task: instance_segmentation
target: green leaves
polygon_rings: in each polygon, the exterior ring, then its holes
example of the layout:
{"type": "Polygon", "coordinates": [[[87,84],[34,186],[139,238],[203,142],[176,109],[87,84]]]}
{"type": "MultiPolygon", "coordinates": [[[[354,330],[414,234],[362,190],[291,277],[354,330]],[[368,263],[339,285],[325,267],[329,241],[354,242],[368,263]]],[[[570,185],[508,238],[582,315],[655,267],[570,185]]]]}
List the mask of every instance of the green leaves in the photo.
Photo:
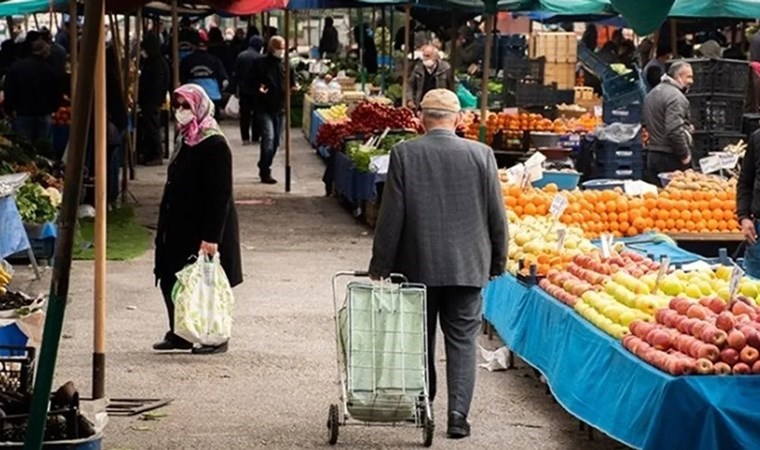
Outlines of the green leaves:
{"type": "Polygon", "coordinates": [[[40,185],[32,182],[27,182],[17,190],[16,201],[22,221],[26,223],[41,224],[49,221],[53,221],[56,217],[57,211],[51,200],[40,185]]]}

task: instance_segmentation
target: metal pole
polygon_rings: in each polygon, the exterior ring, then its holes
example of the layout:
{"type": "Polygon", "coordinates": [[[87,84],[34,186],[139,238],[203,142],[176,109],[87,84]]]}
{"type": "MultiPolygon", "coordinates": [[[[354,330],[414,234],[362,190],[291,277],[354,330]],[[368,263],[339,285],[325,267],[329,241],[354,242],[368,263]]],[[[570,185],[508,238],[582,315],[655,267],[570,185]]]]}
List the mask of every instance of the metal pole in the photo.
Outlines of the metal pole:
{"type": "MultiPolygon", "coordinates": [[[[60,213],[53,270],[42,344],[37,367],[30,419],[25,440],[25,450],[41,450],[43,441],[48,408],[67,301],[76,221],[82,183],[86,142],[93,101],[93,86],[95,71],[93,65],[82,65],[84,69],[78,78],[77,95],[74,100],[71,142],[67,156],[66,169],[62,208],[60,213]]],[[[104,1],[89,2],[85,10],[85,19],[82,46],[83,54],[90,55],[96,53],[104,28],[104,1]]]]}
{"type": "Polygon", "coordinates": [[[365,51],[364,46],[366,31],[364,21],[363,12],[363,8],[359,8],[358,13],[359,31],[360,29],[359,38],[359,61],[361,84],[361,89],[363,93],[365,90],[366,80],[367,76],[366,72],[366,68],[363,60],[365,51]]]}
{"type": "MultiPolygon", "coordinates": [[[[131,14],[125,14],[124,45],[123,90],[123,96],[127,107],[128,117],[130,117],[130,103],[131,71],[131,64],[132,60],[130,40],[131,14]]],[[[129,177],[129,170],[131,167],[130,160],[132,144],[128,128],[124,141],[125,143],[122,154],[122,177],[121,184],[122,204],[127,204],[129,177]]],[[[136,108],[136,104],[132,106],[136,108]]]]}
{"type": "Polygon", "coordinates": [[[285,191],[289,193],[291,189],[291,135],[290,131],[291,125],[291,75],[289,53],[290,44],[289,40],[290,20],[290,11],[285,9],[284,16],[285,14],[284,25],[285,30],[284,33],[286,51],[284,64],[285,68],[285,84],[284,88],[285,94],[285,104],[286,108],[285,115],[285,155],[286,159],[285,170],[285,191]]]}
{"type": "Polygon", "coordinates": [[[405,16],[404,21],[405,25],[404,47],[403,52],[403,72],[402,79],[403,81],[402,106],[407,106],[409,100],[407,97],[409,66],[409,57],[410,35],[410,18],[411,6],[408,2],[405,6],[405,16]]]}
{"type": "Polygon", "coordinates": [[[172,53],[173,87],[172,91],[179,87],[180,83],[179,70],[179,29],[178,8],[178,4],[177,0],[172,0],[172,25],[173,29],[172,36],[172,53]]]}
{"type": "Polygon", "coordinates": [[[674,58],[678,57],[677,42],[677,19],[670,19],[670,28],[671,50],[674,58]]]}
{"type": "Polygon", "coordinates": [[[493,43],[493,30],[494,16],[488,13],[485,18],[486,42],[482,68],[481,99],[480,135],[480,141],[485,143],[486,137],[486,119],[488,111],[488,83],[490,72],[491,55],[493,43]]]}
{"type": "MultiPolygon", "coordinates": [[[[135,68],[135,75],[133,79],[134,107],[132,112],[133,122],[133,129],[130,137],[132,144],[132,150],[130,158],[130,179],[134,179],[134,165],[137,142],[138,120],[139,79],[140,71],[140,57],[138,52],[134,60],[135,68]]],[[[137,24],[136,29],[136,41],[139,45],[142,40],[142,34],[144,25],[143,12],[142,8],[138,8],[136,15],[136,20],[137,24]]]]}
{"type": "Polygon", "coordinates": [[[312,46],[313,46],[312,31],[312,17],[311,10],[306,11],[307,21],[307,44],[309,48],[309,54],[310,54],[312,46]]]}
{"type": "Polygon", "coordinates": [[[453,10],[451,16],[451,21],[453,32],[451,40],[450,53],[449,57],[452,69],[451,69],[449,74],[450,80],[451,85],[454,86],[456,79],[456,68],[455,64],[457,60],[458,48],[457,41],[459,36],[455,12],[453,10]]]}
{"type": "Polygon", "coordinates": [[[77,81],[78,59],[78,19],[77,0],[70,0],[69,7],[69,32],[70,72],[71,74],[70,79],[71,83],[70,94],[70,98],[73,99],[75,94],[75,90],[77,81]]]}
{"type": "MultiPolygon", "coordinates": [[[[95,154],[95,206],[96,210],[95,225],[95,266],[94,289],[94,339],[92,396],[96,399],[105,397],[105,347],[106,337],[105,333],[106,315],[106,257],[107,181],[107,141],[105,45],[105,29],[103,26],[95,60],[95,75],[94,86],[95,108],[94,112],[95,140],[94,144],[95,154]]],[[[119,34],[115,32],[114,39],[119,34]]]]}

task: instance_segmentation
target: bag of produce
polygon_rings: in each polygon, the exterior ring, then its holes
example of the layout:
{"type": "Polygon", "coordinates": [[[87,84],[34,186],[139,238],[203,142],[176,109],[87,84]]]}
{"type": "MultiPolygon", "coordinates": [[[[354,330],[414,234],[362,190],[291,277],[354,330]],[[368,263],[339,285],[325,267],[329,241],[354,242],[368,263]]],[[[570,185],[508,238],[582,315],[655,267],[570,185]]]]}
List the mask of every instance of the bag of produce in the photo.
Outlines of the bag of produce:
{"type": "Polygon", "coordinates": [[[239,99],[236,95],[232,95],[229,99],[225,107],[224,111],[225,115],[229,118],[238,118],[240,114],[240,108],[239,99]]]}
{"type": "Polygon", "coordinates": [[[174,333],[190,342],[204,345],[216,346],[227,342],[231,336],[232,322],[232,311],[234,303],[234,299],[231,287],[222,267],[218,252],[213,258],[200,253],[195,263],[189,265],[176,274],[177,280],[172,295],[175,306],[174,325],[174,333]]]}
{"type": "Polygon", "coordinates": [[[460,83],[457,88],[457,95],[459,99],[462,108],[464,109],[469,108],[473,108],[477,106],[477,98],[465,87],[460,83]]]}

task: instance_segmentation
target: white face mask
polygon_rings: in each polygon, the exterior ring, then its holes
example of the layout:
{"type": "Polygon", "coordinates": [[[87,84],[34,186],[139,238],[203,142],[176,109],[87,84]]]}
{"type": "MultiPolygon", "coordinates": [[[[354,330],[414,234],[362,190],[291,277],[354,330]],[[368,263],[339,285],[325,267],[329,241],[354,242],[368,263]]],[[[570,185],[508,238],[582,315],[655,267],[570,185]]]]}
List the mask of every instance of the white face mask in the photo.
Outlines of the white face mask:
{"type": "Polygon", "coordinates": [[[190,123],[193,119],[193,112],[188,109],[180,109],[175,112],[175,118],[177,122],[180,126],[184,126],[190,123]]]}
{"type": "Polygon", "coordinates": [[[284,49],[280,50],[274,50],[272,55],[279,59],[285,58],[284,57],[285,53],[284,49]]]}
{"type": "Polygon", "coordinates": [[[435,65],[435,61],[431,59],[427,59],[423,60],[423,65],[428,69],[432,69],[435,65]]]}

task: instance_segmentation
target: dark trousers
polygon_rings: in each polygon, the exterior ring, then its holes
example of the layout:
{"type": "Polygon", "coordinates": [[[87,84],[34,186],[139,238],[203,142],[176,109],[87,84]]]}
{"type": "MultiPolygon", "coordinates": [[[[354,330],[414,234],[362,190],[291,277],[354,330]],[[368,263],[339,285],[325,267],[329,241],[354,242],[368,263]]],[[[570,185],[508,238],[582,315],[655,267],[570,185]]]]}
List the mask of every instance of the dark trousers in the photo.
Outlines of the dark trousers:
{"type": "Polygon", "coordinates": [[[681,170],[681,171],[686,170],[690,167],[688,164],[683,164],[680,157],[675,155],[675,154],[649,150],[646,155],[646,162],[644,174],[644,181],[657,186],[661,186],[661,182],[659,178],[659,173],[666,173],[681,170]]]}
{"type": "Polygon", "coordinates": [[[169,329],[173,334],[174,328],[174,303],[172,299],[172,292],[175,284],[177,280],[175,276],[171,275],[160,279],[160,287],[166,306],[168,315],[169,325],[169,329]]]}
{"type": "Polygon", "coordinates": [[[138,129],[140,136],[138,151],[141,161],[146,162],[162,158],[162,146],[160,124],[161,105],[157,105],[141,106],[140,123],[138,129]]]}
{"type": "Polygon", "coordinates": [[[258,126],[261,133],[261,144],[260,159],[258,164],[260,177],[264,178],[271,176],[271,167],[278,148],[282,139],[284,128],[284,113],[267,113],[261,112],[256,115],[258,126]]]}
{"type": "Polygon", "coordinates": [[[456,411],[468,416],[473,395],[476,371],[477,339],[481,325],[482,305],[481,289],[470,287],[432,287],[427,289],[428,359],[429,381],[429,392],[431,401],[435,398],[437,378],[435,368],[435,349],[437,325],[439,320],[444,335],[446,356],[446,373],[448,392],[448,412],[456,411]]]}
{"type": "Polygon", "coordinates": [[[252,141],[258,141],[260,137],[260,130],[255,121],[254,96],[250,94],[241,94],[240,99],[240,116],[239,120],[240,126],[241,138],[243,142],[252,141]]]}

